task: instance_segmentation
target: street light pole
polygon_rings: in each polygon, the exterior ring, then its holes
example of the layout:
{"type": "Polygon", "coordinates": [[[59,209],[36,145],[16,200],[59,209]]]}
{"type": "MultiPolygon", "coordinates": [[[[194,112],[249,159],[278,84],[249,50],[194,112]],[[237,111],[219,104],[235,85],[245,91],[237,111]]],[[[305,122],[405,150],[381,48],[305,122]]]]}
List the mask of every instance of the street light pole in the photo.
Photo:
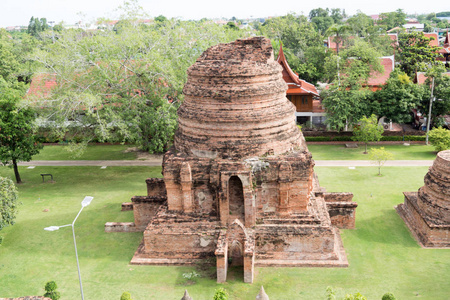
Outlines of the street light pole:
{"type": "Polygon", "coordinates": [[[91,202],[93,198],[94,197],[88,196],[86,196],[82,202],[81,204],[82,206],[80,210],[75,218],[71,224],[62,225],[60,226],[52,226],[44,228],[44,230],[49,231],[53,231],[58,230],[63,227],[66,227],[71,226],[72,228],[73,238],[76,257],[78,273],[80,288],[81,295],[81,299],[84,300],[84,296],[81,277],[79,262],[76,243],[75,233],[74,226],[76,221],[84,207],[88,206],[91,202]]]}
{"type": "Polygon", "coordinates": [[[428,145],[428,141],[430,125],[431,117],[432,107],[432,103],[434,100],[433,91],[434,93],[434,77],[432,77],[431,95],[430,99],[429,112],[427,121],[426,136],[426,145],[428,145]]]}

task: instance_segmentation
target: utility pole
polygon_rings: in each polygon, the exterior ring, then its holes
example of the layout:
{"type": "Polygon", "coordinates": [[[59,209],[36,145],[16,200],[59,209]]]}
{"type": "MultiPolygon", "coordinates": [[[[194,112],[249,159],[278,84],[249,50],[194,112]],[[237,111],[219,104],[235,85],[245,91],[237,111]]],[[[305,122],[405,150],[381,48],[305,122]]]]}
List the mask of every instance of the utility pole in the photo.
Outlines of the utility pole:
{"type": "Polygon", "coordinates": [[[432,107],[432,103],[434,100],[433,91],[434,93],[434,82],[435,78],[433,76],[432,79],[431,94],[430,101],[429,110],[427,122],[426,139],[426,145],[428,145],[428,141],[430,125],[431,117],[432,107]]]}

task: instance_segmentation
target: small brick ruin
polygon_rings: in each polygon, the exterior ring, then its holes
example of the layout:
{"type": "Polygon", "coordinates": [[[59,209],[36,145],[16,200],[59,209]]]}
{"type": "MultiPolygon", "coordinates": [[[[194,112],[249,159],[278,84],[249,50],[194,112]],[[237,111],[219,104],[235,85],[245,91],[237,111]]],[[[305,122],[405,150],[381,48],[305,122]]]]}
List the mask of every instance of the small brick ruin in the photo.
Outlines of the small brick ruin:
{"type": "Polygon", "coordinates": [[[313,170],[314,162],[303,137],[295,122],[295,107],[286,97],[287,86],[282,77],[282,67],[274,60],[271,42],[262,36],[218,45],[207,49],[188,70],[188,79],[183,91],[185,99],[178,111],[179,126],[174,139],[174,145],[163,157],[163,179],[147,179],[148,195],[144,197],[133,197],[132,202],[123,204],[123,210],[134,209],[135,223],[106,223],[106,231],[143,231],[143,241],[132,259],[131,264],[174,265],[192,264],[208,257],[216,257],[218,282],[225,282],[229,265],[242,268],[245,282],[253,282],[254,266],[303,266],[344,267],[348,266],[338,228],[354,228],[356,204],[351,193],[327,193],[320,186],[313,170]]]}
{"type": "Polygon", "coordinates": [[[397,205],[396,210],[403,219],[413,235],[423,247],[442,248],[450,248],[450,150],[439,152],[432,166],[424,178],[424,185],[416,192],[404,192],[404,203],[397,205]]]}

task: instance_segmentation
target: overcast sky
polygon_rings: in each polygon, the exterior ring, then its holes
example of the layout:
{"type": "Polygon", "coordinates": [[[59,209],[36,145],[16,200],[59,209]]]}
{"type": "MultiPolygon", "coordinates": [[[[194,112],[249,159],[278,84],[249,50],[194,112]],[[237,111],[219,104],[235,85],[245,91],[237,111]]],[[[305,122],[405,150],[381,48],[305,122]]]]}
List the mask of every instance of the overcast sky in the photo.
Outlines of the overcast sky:
{"type": "MultiPolygon", "coordinates": [[[[151,17],[163,15],[169,18],[193,19],[210,18],[230,18],[234,16],[241,19],[253,17],[282,16],[289,12],[307,15],[311,9],[320,7],[325,8],[342,8],[350,15],[359,10],[369,15],[392,11],[401,8],[407,13],[425,13],[445,11],[450,11],[450,1],[402,0],[344,0],[340,1],[324,0],[307,1],[303,0],[285,0],[281,1],[267,0],[221,0],[217,1],[207,0],[140,0],[139,3],[151,17]]],[[[67,24],[73,24],[82,19],[87,22],[92,21],[99,17],[106,17],[112,19],[118,19],[117,9],[125,0],[0,0],[0,27],[19,25],[27,25],[32,16],[41,18],[45,17],[49,21],[58,22],[63,21],[67,24]]]]}

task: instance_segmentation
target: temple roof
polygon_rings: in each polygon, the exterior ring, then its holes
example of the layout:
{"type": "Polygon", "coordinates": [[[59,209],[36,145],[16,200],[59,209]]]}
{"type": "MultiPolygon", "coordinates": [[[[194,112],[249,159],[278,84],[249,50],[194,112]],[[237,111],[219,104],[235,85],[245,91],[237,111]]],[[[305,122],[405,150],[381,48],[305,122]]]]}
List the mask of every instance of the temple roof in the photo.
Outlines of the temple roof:
{"type": "Polygon", "coordinates": [[[281,45],[280,46],[280,50],[278,56],[276,60],[283,68],[283,78],[288,85],[288,89],[287,94],[291,94],[291,95],[295,94],[300,95],[305,94],[303,95],[312,94],[318,96],[320,96],[316,88],[313,84],[309,83],[306,81],[299,78],[298,74],[293,71],[288,64],[281,45]]]}
{"type": "Polygon", "coordinates": [[[394,56],[390,56],[386,57],[381,57],[380,59],[380,63],[385,71],[383,73],[375,72],[371,72],[367,84],[369,86],[377,86],[385,84],[394,68],[395,61],[394,60],[394,56]]]}

